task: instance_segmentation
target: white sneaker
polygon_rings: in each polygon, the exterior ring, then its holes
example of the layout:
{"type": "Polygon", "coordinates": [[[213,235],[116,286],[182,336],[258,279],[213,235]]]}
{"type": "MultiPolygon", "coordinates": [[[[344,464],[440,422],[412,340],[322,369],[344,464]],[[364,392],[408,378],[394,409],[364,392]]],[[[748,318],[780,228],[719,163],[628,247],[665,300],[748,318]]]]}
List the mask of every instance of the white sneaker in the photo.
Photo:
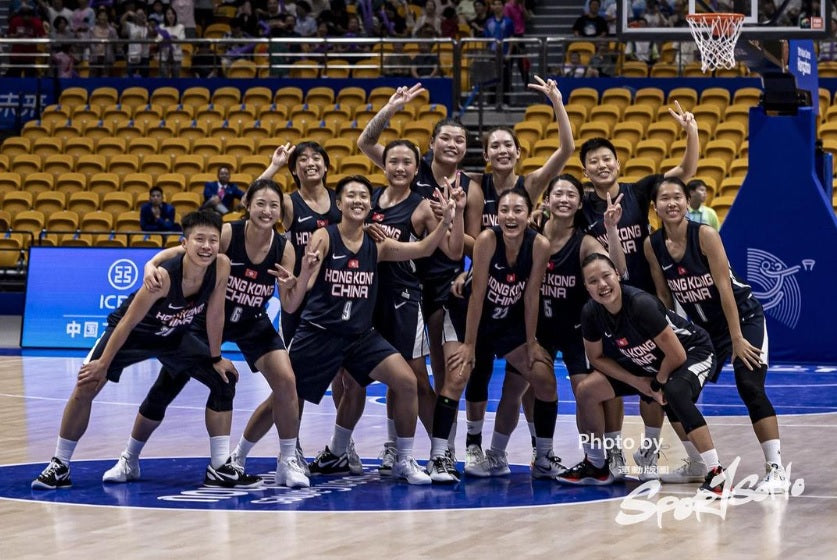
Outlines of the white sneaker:
{"type": "Polygon", "coordinates": [[[354,441],[351,438],[347,447],[347,454],[349,465],[349,470],[352,475],[363,475],[363,465],[359,456],[356,450],[354,441]]]}
{"type": "Polygon", "coordinates": [[[660,477],[657,465],[659,454],[653,451],[653,447],[648,447],[643,449],[639,449],[633,453],[633,457],[636,464],[639,469],[638,477],[640,481],[658,480],[660,477]]]}
{"type": "Polygon", "coordinates": [[[296,456],[291,456],[277,459],[276,474],[276,486],[285,486],[289,488],[307,488],[311,485],[309,479],[305,474],[298,462],[296,456]]]}
{"type": "Polygon", "coordinates": [[[431,477],[420,468],[413,457],[408,457],[395,462],[392,469],[392,473],[393,477],[406,480],[409,484],[416,485],[426,485],[432,482],[431,477]]]}
{"type": "Polygon", "coordinates": [[[627,470],[625,458],[622,449],[614,449],[607,452],[607,465],[615,481],[616,480],[624,480],[627,470]]]}
{"type": "MultiPolygon", "coordinates": [[[[439,483],[456,483],[460,480],[456,475],[455,467],[451,463],[449,457],[445,456],[438,456],[430,459],[427,464],[427,472],[432,482],[439,483]]],[[[395,468],[392,473],[395,477],[395,468]]]]}
{"type": "Polygon", "coordinates": [[[138,460],[130,461],[123,452],[120,457],[117,463],[103,474],[102,481],[110,483],[123,483],[133,481],[140,478],[140,468],[138,460]]]}
{"type": "Polygon", "coordinates": [[[561,463],[561,458],[556,456],[552,450],[547,455],[536,457],[531,465],[531,471],[532,477],[537,479],[554,478],[568,469],[561,463]]]}
{"type": "Polygon", "coordinates": [[[464,471],[467,476],[484,477],[490,476],[490,474],[483,471],[483,463],[485,460],[485,456],[480,445],[472,444],[467,446],[466,450],[464,471]]]}
{"type": "Polygon", "coordinates": [[[245,456],[239,456],[234,450],[230,457],[232,463],[244,469],[246,463],[247,457],[245,456]]]}
{"type": "Polygon", "coordinates": [[[393,467],[397,460],[397,456],[395,444],[391,442],[386,442],[383,450],[380,455],[381,463],[378,470],[380,475],[385,476],[391,476],[393,473],[393,467]]]}
{"type": "Polygon", "coordinates": [[[509,467],[507,455],[505,451],[497,451],[489,448],[485,453],[484,467],[483,468],[489,472],[489,476],[502,476],[509,475],[511,471],[509,467]]]}
{"type": "Polygon", "coordinates": [[[766,473],[764,477],[757,486],[756,491],[761,493],[772,494],[783,494],[789,491],[790,484],[783,466],[773,463],[766,463],[766,473]]]}
{"type": "Polygon", "coordinates": [[[297,463],[303,471],[306,477],[310,477],[310,472],[309,465],[304,455],[300,445],[297,443],[295,458],[296,456],[297,463]]]}
{"type": "Polygon", "coordinates": [[[660,474],[659,479],[664,483],[672,483],[677,484],[686,483],[703,482],[708,469],[704,463],[687,457],[682,461],[685,463],[678,468],[671,472],[664,473],[660,474]]]}

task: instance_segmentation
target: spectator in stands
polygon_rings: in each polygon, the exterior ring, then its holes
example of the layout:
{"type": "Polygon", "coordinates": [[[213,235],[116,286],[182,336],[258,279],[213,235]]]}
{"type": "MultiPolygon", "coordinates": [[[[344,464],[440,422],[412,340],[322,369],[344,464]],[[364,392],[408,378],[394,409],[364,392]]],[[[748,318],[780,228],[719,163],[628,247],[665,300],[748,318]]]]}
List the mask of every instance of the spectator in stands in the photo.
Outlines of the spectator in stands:
{"type": "Polygon", "coordinates": [[[301,0],[296,4],[297,12],[296,16],[297,20],[294,30],[301,37],[310,37],[316,34],[317,24],[316,20],[311,14],[311,6],[305,0],[301,0]]]}
{"type": "Polygon", "coordinates": [[[69,22],[72,17],[72,10],[64,6],[63,0],[52,0],[50,4],[45,0],[37,0],[37,4],[43,17],[44,17],[43,21],[50,22],[54,26],[55,19],[59,16],[63,17],[69,22]]]}
{"type": "Polygon", "coordinates": [[[243,31],[252,37],[256,37],[262,35],[262,29],[257,15],[252,5],[251,0],[245,0],[238,6],[235,17],[241,21],[243,31]]]}
{"type": "Polygon", "coordinates": [[[410,57],[404,52],[405,44],[398,42],[392,44],[394,50],[390,53],[384,53],[384,63],[383,74],[388,77],[404,77],[412,75],[411,71],[412,61],[410,57]]]}
{"type": "Polygon", "coordinates": [[[214,0],[194,0],[195,8],[195,16],[196,24],[199,24],[204,30],[214,19],[214,0]]]}
{"type": "Polygon", "coordinates": [[[150,44],[142,42],[151,38],[150,26],[145,12],[141,7],[131,11],[126,11],[121,18],[122,37],[131,41],[127,47],[126,59],[128,76],[139,76],[147,79],[149,74],[150,44]]]}
{"type": "MultiPolygon", "coordinates": [[[[502,50],[504,61],[504,69],[502,78],[503,92],[503,102],[508,105],[511,86],[511,64],[512,60],[508,57],[510,49],[510,43],[503,41],[513,36],[514,28],[513,22],[507,17],[503,15],[504,7],[502,0],[492,0],[492,8],[493,16],[488,19],[485,24],[484,36],[502,43],[502,50]]],[[[490,47],[492,52],[496,52],[497,44],[493,41],[490,47]]]]}
{"type": "Polygon", "coordinates": [[[431,78],[440,76],[440,63],[438,54],[433,52],[434,43],[428,41],[436,36],[428,26],[419,34],[418,38],[427,40],[418,44],[419,53],[414,56],[410,68],[411,76],[416,79],[425,78],[431,78]]]}
{"type": "Polygon", "coordinates": [[[616,73],[616,68],[619,56],[619,52],[611,48],[609,44],[605,42],[597,43],[597,50],[589,62],[589,67],[600,77],[613,77],[616,73]]]}
{"type": "Polygon", "coordinates": [[[213,78],[219,76],[218,62],[216,54],[209,44],[199,44],[192,57],[191,62],[191,71],[193,76],[197,78],[213,78]]]}
{"type": "Polygon", "coordinates": [[[429,25],[433,30],[437,36],[441,34],[441,15],[438,10],[438,7],[435,0],[427,0],[423,12],[416,20],[412,32],[413,36],[418,36],[424,27],[429,25]]]}
{"type": "Polygon", "coordinates": [[[648,27],[671,27],[668,17],[662,12],[660,4],[658,0],[647,0],[645,13],[643,17],[647,23],[648,27]]]}
{"type": "Polygon", "coordinates": [[[575,22],[572,29],[575,36],[590,37],[599,37],[606,36],[608,32],[608,25],[606,20],[599,15],[600,5],[600,0],[590,0],[588,11],[580,16],[575,22]]]}
{"type": "Polygon", "coordinates": [[[77,38],[75,33],[70,29],[69,20],[64,16],[60,15],[51,20],[52,24],[49,35],[55,42],[54,47],[56,50],[62,44],[64,40],[72,40],[77,38]]]}
{"type": "Polygon", "coordinates": [[[569,54],[569,58],[562,68],[561,75],[565,77],[579,78],[590,77],[598,77],[598,71],[588,65],[583,64],[579,51],[574,51],[569,54]]]}
{"type": "MultiPolygon", "coordinates": [[[[223,45],[225,52],[221,60],[222,68],[225,72],[228,67],[236,60],[243,59],[250,59],[256,43],[248,42],[237,43],[231,42],[223,45]]],[[[234,18],[230,23],[230,32],[224,34],[222,39],[227,40],[246,39],[251,37],[243,30],[243,21],[239,18],[234,18]]]]}
{"type": "MultiPolygon", "coordinates": [[[[525,37],[527,13],[523,0],[509,0],[505,3],[503,14],[507,17],[512,20],[514,29],[513,34],[513,38],[521,38],[525,37]]],[[[510,50],[510,56],[516,59],[517,66],[521,79],[521,83],[525,85],[529,83],[529,74],[530,62],[526,55],[525,43],[512,43],[510,50]]]]}
{"type": "MultiPolygon", "coordinates": [[[[9,20],[8,37],[16,39],[37,38],[44,37],[46,33],[41,19],[37,17],[33,8],[28,5],[24,5],[9,20]]],[[[38,53],[37,45],[19,44],[12,44],[10,51],[8,76],[37,76],[37,62],[36,57],[38,53]]]]}
{"type": "Polygon", "coordinates": [[[157,27],[159,45],[160,67],[160,73],[161,77],[176,78],[180,76],[180,69],[183,58],[183,52],[179,41],[185,40],[185,30],[182,24],[178,23],[177,13],[170,7],[165,10],[165,23],[157,27]]]}
{"type": "Polygon", "coordinates": [[[276,30],[284,30],[286,25],[285,18],[285,11],[282,10],[278,0],[267,0],[266,9],[262,10],[257,8],[256,12],[262,22],[263,20],[270,30],[270,36],[278,36],[273,32],[276,30]]]}
{"type": "Polygon", "coordinates": [[[460,23],[467,24],[476,16],[475,4],[474,0],[460,0],[456,7],[456,12],[459,18],[460,23]]]}
{"type": "MultiPolygon", "coordinates": [[[[361,24],[359,17],[355,14],[350,14],[347,19],[346,33],[342,36],[345,38],[366,38],[367,34],[361,24]]],[[[350,44],[340,44],[338,50],[345,53],[354,54],[368,52],[370,45],[356,43],[350,44]]],[[[350,58],[350,62],[355,62],[358,58],[350,58]]]]}
{"type": "Polygon", "coordinates": [[[196,38],[197,36],[195,14],[195,4],[194,0],[171,0],[170,5],[177,15],[177,21],[184,26],[184,33],[186,38],[196,38]]]}
{"type": "Polygon", "coordinates": [[[837,60],[837,19],[832,14],[831,23],[831,32],[827,40],[823,40],[819,42],[819,52],[818,57],[819,61],[832,61],[837,60]]]}
{"type": "Polygon", "coordinates": [[[89,0],[78,0],[78,7],[73,11],[70,19],[71,29],[80,36],[88,33],[95,23],[96,17],[95,11],[89,7],[89,0]]]}
{"type": "Polygon", "coordinates": [[[118,39],[117,33],[115,27],[110,19],[109,13],[106,8],[100,8],[96,14],[96,24],[89,30],[88,37],[92,40],[100,42],[91,42],[89,60],[91,77],[99,77],[110,76],[112,67],[115,60],[115,55],[113,42],[118,39]]]}
{"type": "MultiPolygon", "coordinates": [[[[399,14],[397,7],[392,3],[398,0],[388,0],[383,3],[380,11],[381,29],[381,37],[403,38],[408,36],[408,23],[406,17],[399,14]]],[[[411,13],[408,9],[405,14],[411,17],[411,13]]]]}
{"type": "MultiPolygon", "coordinates": [[[[659,56],[659,52],[656,43],[648,41],[630,41],[626,44],[625,51],[626,59],[636,61],[644,62],[650,66],[658,60],[659,56]]],[[[648,26],[647,22],[643,16],[635,19],[629,23],[629,27],[634,28],[644,28],[648,26]]]]}
{"type": "Polygon", "coordinates": [[[448,6],[442,11],[441,30],[441,36],[454,39],[458,38],[459,32],[459,20],[454,7],[448,6]]]}
{"type": "Polygon", "coordinates": [[[148,15],[148,19],[157,23],[158,26],[165,24],[165,8],[161,0],[154,0],[151,6],[151,10],[148,15]]]}
{"type": "Polygon", "coordinates": [[[687,184],[687,188],[689,195],[689,207],[687,211],[687,218],[691,221],[708,225],[719,231],[719,220],[715,211],[711,208],[704,205],[707,199],[707,188],[705,182],[700,179],[694,179],[687,184]]]}
{"type": "Polygon", "coordinates": [[[485,25],[489,17],[489,16],[485,0],[474,0],[474,4],[475,16],[467,21],[471,29],[473,36],[480,37],[485,35],[485,25]]]}
{"type": "Polygon", "coordinates": [[[238,187],[234,183],[230,183],[230,169],[226,167],[219,167],[217,174],[217,181],[207,182],[204,189],[204,203],[201,209],[212,209],[221,214],[226,214],[236,207],[236,199],[240,200],[244,196],[244,192],[238,187]]]}
{"type": "MultiPolygon", "coordinates": [[[[75,67],[76,60],[71,52],[71,45],[66,43],[62,43],[57,45],[53,50],[51,57],[52,62],[55,69],[56,77],[61,78],[73,78],[78,77],[75,67]]],[[[56,20],[60,19],[67,22],[61,15],[56,20]]]]}
{"type": "Polygon", "coordinates": [[[308,0],[309,4],[311,7],[311,14],[315,19],[319,17],[321,13],[325,11],[329,11],[331,8],[329,0],[308,0]]]}
{"type": "Polygon", "coordinates": [[[181,227],[175,220],[175,210],[173,206],[163,201],[163,192],[161,188],[157,186],[152,186],[149,192],[149,201],[143,204],[140,209],[140,226],[142,231],[157,232],[180,231],[181,227]]]}

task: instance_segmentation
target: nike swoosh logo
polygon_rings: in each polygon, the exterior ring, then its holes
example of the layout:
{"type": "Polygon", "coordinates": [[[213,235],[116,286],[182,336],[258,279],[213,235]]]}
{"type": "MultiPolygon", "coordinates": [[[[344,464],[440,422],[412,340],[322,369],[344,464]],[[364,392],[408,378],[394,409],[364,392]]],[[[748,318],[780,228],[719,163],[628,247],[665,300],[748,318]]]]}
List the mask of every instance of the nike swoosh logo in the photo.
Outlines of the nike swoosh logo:
{"type": "Polygon", "coordinates": [[[500,264],[495,263],[494,266],[495,269],[498,270],[503,270],[505,267],[498,265],[500,264]]]}
{"type": "Polygon", "coordinates": [[[493,203],[496,201],[494,200],[484,200],[484,203],[487,204],[493,203]]]}
{"type": "Polygon", "coordinates": [[[338,260],[343,259],[347,257],[347,255],[332,255],[332,259],[334,260],[338,260]]]}
{"type": "Polygon", "coordinates": [[[416,183],[417,186],[422,187],[432,187],[432,185],[427,183],[423,183],[418,181],[416,183]]]}
{"type": "Polygon", "coordinates": [[[230,262],[230,265],[233,266],[243,266],[246,264],[242,262],[230,262]]]}
{"type": "Polygon", "coordinates": [[[605,331],[604,333],[603,333],[605,337],[610,338],[613,336],[612,333],[609,333],[605,331]]]}
{"type": "Polygon", "coordinates": [[[298,217],[298,223],[301,223],[313,218],[313,216],[308,216],[304,217],[298,217]]]}
{"type": "Polygon", "coordinates": [[[406,304],[406,302],[402,302],[400,303],[394,304],[394,308],[397,309],[398,309],[404,305],[406,304]]]}
{"type": "Polygon", "coordinates": [[[581,326],[581,324],[575,324],[573,328],[575,329],[579,329],[581,326]]]}
{"type": "Polygon", "coordinates": [[[177,306],[169,305],[169,309],[174,310],[179,310],[184,308],[186,306],[177,306]]]}
{"type": "Polygon", "coordinates": [[[669,269],[673,267],[673,264],[670,264],[666,266],[662,266],[662,270],[664,271],[669,269]]]}

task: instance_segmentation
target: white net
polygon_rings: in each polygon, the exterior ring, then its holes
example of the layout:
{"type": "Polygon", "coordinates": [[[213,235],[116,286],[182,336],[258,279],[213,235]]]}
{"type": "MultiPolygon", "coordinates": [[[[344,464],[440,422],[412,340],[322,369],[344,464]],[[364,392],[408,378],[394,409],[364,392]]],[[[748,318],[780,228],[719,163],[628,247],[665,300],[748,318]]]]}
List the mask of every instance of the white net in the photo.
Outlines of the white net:
{"type": "Polygon", "coordinates": [[[701,53],[701,68],[703,72],[711,71],[719,68],[732,69],[735,65],[734,50],[743,25],[744,15],[727,13],[707,13],[705,14],[691,14],[686,16],[693,37],[701,53]]]}

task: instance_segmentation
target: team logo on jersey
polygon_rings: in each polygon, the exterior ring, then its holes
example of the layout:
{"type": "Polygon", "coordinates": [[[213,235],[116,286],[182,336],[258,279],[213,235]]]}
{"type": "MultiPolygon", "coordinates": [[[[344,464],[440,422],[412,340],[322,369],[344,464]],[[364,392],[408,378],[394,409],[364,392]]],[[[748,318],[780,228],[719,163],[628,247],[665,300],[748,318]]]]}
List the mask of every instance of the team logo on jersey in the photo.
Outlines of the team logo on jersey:
{"type": "Polygon", "coordinates": [[[349,259],[347,263],[348,268],[354,269],[358,269],[359,267],[359,263],[358,259],[349,259]]]}
{"type": "Polygon", "coordinates": [[[316,222],[317,229],[318,228],[326,227],[328,224],[328,220],[324,219],[318,219],[316,222]]]}
{"type": "Polygon", "coordinates": [[[514,273],[510,273],[506,275],[506,282],[512,284],[510,283],[514,283],[516,280],[516,276],[514,273]]]}
{"type": "Polygon", "coordinates": [[[246,269],[245,270],[244,275],[248,278],[255,279],[259,276],[258,275],[257,271],[248,268],[246,269]]]}
{"type": "Polygon", "coordinates": [[[791,329],[795,329],[800,317],[802,304],[801,291],[795,275],[803,267],[807,272],[813,269],[815,262],[811,259],[803,259],[802,264],[789,267],[776,255],[760,249],[747,248],[747,279],[752,287],[753,295],[762,303],[765,313],[791,329]]]}
{"type": "Polygon", "coordinates": [[[615,340],[615,342],[619,347],[623,348],[629,346],[629,342],[626,338],[622,337],[624,338],[619,338],[615,340]]]}
{"type": "Polygon", "coordinates": [[[552,271],[555,269],[556,264],[552,261],[550,259],[547,264],[547,270],[552,271]]]}
{"type": "Polygon", "coordinates": [[[384,218],[384,214],[377,212],[373,212],[371,218],[372,221],[377,222],[383,222],[384,218]]]}
{"type": "Polygon", "coordinates": [[[688,271],[685,267],[681,266],[678,266],[677,271],[679,275],[684,276],[688,275],[688,271]]]}

